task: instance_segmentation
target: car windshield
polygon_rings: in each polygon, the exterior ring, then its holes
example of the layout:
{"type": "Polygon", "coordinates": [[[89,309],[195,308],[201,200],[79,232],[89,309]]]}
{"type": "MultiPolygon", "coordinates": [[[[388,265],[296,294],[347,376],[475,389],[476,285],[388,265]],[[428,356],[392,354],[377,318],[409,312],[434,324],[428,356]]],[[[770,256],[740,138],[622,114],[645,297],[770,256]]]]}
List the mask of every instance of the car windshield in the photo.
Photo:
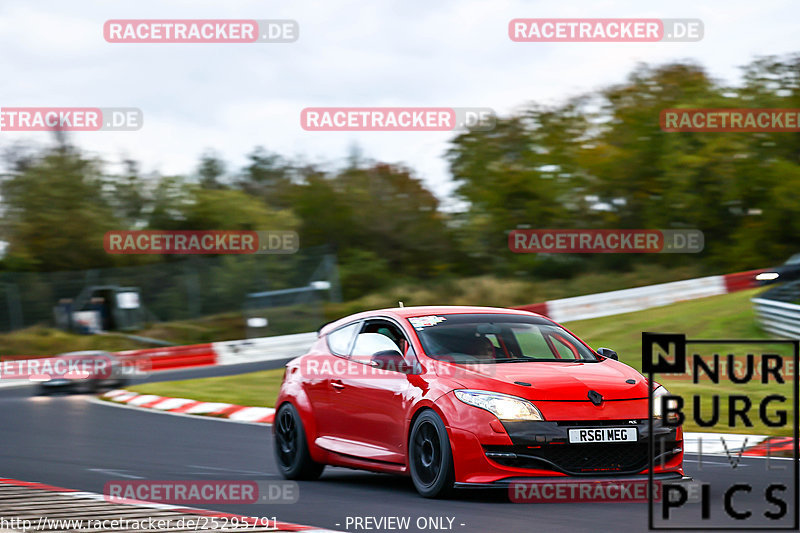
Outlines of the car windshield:
{"type": "Polygon", "coordinates": [[[563,328],[541,318],[522,315],[500,314],[450,314],[408,318],[416,331],[426,354],[435,359],[459,363],[511,363],[537,361],[556,362],[593,362],[599,360],[584,344],[563,328]]]}

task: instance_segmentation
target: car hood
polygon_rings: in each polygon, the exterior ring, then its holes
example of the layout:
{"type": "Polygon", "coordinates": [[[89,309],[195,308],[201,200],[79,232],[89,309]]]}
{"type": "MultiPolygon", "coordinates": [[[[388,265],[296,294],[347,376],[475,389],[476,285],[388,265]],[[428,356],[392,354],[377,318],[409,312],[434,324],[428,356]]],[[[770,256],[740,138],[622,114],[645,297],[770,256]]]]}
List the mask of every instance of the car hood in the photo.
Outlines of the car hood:
{"type": "Polygon", "coordinates": [[[476,366],[463,365],[452,363],[444,363],[437,371],[440,375],[448,374],[465,388],[488,390],[519,396],[530,400],[553,401],[588,401],[588,392],[593,390],[601,394],[604,400],[620,400],[648,398],[647,382],[639,372],[629,366],[614,360],[606,359],[600,362],[582,363],[537,362],[488,364],[476,366]],[[514,382],[528,383],[532,386],[520,385],[514,382]]]}

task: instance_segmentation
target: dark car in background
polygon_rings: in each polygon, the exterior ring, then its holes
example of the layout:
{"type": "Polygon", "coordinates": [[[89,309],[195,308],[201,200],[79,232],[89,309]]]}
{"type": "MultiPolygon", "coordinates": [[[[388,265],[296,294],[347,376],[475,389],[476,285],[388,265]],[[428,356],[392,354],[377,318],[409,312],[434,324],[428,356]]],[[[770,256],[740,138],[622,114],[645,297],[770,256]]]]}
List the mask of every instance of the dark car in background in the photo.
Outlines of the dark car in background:
{"type": "Polygon", "coordinates": [[[98,350],[94,351],[80,351],[61,354],[42,362],[42,373],[31,377],[31,381],[38,381],[38,393],[45,394],[56,391],[81,392],[95,392],[103,388],[124,386],[127,382],[127,378],[124,366],[119,358],[111,353],[98,350]]]}
{"type": "Polygon", "coordinates": [[[769,268],[760,273],[756,276],[756,280],[762,285],[767,285],[780,282],[793,281],[800,279],[800,253],[792,255],[783,265],[775,267],[769,268]]]}

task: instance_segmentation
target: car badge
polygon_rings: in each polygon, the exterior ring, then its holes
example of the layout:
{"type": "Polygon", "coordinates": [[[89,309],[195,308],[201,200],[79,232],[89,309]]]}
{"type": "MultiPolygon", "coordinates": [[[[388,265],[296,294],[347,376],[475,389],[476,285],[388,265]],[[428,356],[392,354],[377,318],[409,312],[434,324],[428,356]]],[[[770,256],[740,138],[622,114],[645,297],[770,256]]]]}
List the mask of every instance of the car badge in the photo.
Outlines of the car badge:
{"type": "Polygon", "coordinates": [[[590,390],[587,395],[588,397],[594,405],[598,406],[602,404],[603,400],[603,399],[602,395],[597,392],[593,390],[590,390]]]}

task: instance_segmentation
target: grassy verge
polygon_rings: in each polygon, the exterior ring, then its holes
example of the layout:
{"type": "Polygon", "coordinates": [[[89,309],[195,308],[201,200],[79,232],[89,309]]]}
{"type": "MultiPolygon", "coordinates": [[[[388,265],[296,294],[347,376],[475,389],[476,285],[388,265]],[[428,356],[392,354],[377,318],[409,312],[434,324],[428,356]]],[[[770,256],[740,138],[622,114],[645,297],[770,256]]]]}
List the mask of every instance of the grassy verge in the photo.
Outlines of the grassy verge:
{"type": "Polygon", "coordinates": [[[688,338],[719,338],[764,339],[769,338],[758,326],[750,299],[762,289],[754,289],[730,294],[683,302],[638,312],[566,323],[567,327],[594,348],[607,347],[616,350],[621,361],[641,370],[641,335],[642,331],[672,333],[685,333],[688,338]]]}
{"type": "Polygon", "coordinates": [[[98,350],[116,351],[143,348],[148,346],[124,337],[113,335],[78,335],[51,328],[39,327],[33,327],[5,334],[0,336],[0,360],[8,359],[17,356],[48,356],[69,351],[98,350]]]}
{"type": "Polygon", "coordinates": [[[582,274],[573,278],[554,280],[550,279],[532,280],[530,276],[505,279],[489,276],[455,279],[437,280],[400,285],[348,302],[326,305],[326,318],[330,320],[337,319],[360,311],[397,306],[398,301],[403,301],[405,306],[434,305],[468,305],[510,307],[532,304],[555,299],[650,285],[704,276],[698,269],[693,267],[665,268],[655,265],[642,265],[628,272],[607,272],[582,274]]]}
{"type": "Polygon", "coordinates": [[[273,407],[283,375],[283,368],[229,376],[177,381],[159,382],[132,386],[125,389],[145,394],[151,394],[169,397],[186,398],[201,401],[230,403],[238,405],[260,407],[273,407]]]}

